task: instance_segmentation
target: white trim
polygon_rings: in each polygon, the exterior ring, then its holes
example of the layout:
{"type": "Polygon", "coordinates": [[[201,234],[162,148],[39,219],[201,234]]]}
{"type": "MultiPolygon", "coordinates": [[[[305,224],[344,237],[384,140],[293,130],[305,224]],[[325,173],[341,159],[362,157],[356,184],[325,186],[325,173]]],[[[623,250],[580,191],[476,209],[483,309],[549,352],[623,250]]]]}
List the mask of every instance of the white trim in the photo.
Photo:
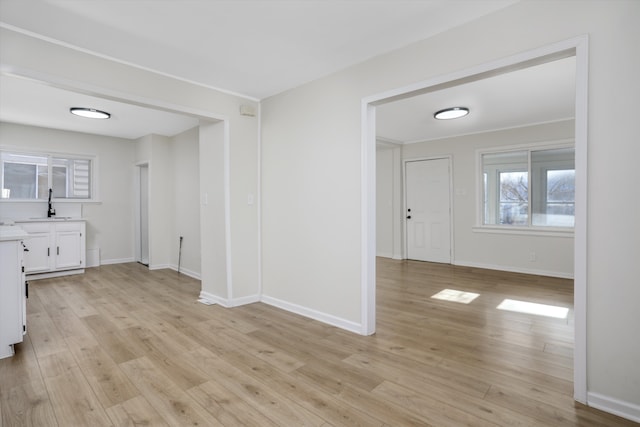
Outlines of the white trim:
{"type": "Polygon", "coordinates": [[[84,274],[86,269],[82,268],[82,269],[67,270],[51,272],[43,273],[39,273],[27,274],[26,277],[27,280],[35,280],[73,275],[84,274]]]}
{"type": "Polygon", "coordinates": [[[118,264],[136,262],[135,258],[131,257],[130,258],[110,259],[103,260],[102,258],[100,261],[100,265],[105,265],[118,264]]]}
{"type": "Polygon", "coordinates": [[[594,408],[599,409],[612,414],[640,423],[640,405],[624,401],[593,392],[588,392],[588,405],[594,408]]]}
{"type": "MultiPolygon", "coordinates": [[[[200,273],[192,270],[186,269],[185,268],[181,266],[179,273],[179,274],[183,274],[187,276],[197,280],[201,280],[201,276],[200,273]]],[[[178,272],[178,266],[174,264],[170,264],[168,268],[174,271],[178,272]]]]}
{"type": "Polygon", "coordinates": [[[316,320],[329,325],[333,326],[359,334],[362,334],[363,327],[357,323],[305,307],[267,296],[262,295],[261,302],[302,316],[316,320]]]}
{"type": "Polygon", "coordinates": [[[362,161],[361,186],[361,302],[362,324],[372,334],[375,330],[375,156],[376,145],[375,124],[375,106],[410,97],[417,94],[451,87],[558,59],[576,55],[576,100],[575,123],[576,173],[576,218],[574,248],[574,309],[575,313],[574,376],[574,399],[585,404],[587,396],[587,300],[587,136],[588,104],[587,99],[588,79],[588,35],[583,35],[471,67],[434,77],[428,80],[397,88],[363,98],[361,102],[361,157],[362,161]]]}
{"type": "Polygon", "coordinates": [[[587,275],[588,215],[588,123],[588,61],[589,41],[588,36],[584,35],[574,40],[576,52],[576,67],[575,142],[575,214],[574,237],[574,379],[574,399],[584,404],[587,400],[587,299],[588,279],[587,275]]]}
{"type": "Polygon", "coordinates": [[[223,179],[224,183],[224,196],[225,228],[226,269],[226,273],[227,299],[233,300],[232,261],[231,236],[231,208],[230,171],[230,144],[229,121],[224,119],[224,144],[223,148],[224,168],[224,175],[223,179]]]}
{"type": "Polygon", "coordinates": [[[171,268],[170,264],[149,264],[148,269],[151,270],[169,269],[171,268]]]}
{"type": "Polygon", "coordinates": [[[377,252],[376,255],[376,257],[388,258],[392,259],[393,258],[393,254],[389,252],[377,252]]]}
{"type": "MultiPolygon", "coordinates": [[[[134,163],[134,202],[133,200],[134,207],[134,257],[137,262],[142,262],[141,227],[141,203],[140,180],[143,166],[147,168],[147,197],[151,196],[149,187],[151,182],[149,178],[150,166],[151,161],[145,160],[134,163]]],[[[150,242],[148,241],[147,244],[150,252],[150,242]]]]}
{"type": "Polygon", "coordinates": [[[222,306],[226,308],[231,308],[254,303],[259,302],[261,299],[259,295],[252,295],[238,298],[234,299],[226,299],[204,291],[200,291],[199,298],[222,306]]]}
{"type": "Polygon", "coordinates": [[[364,98],[361,109],[361,238],[361,329],[357,332],[363,335],[371,335],[375,333],[376,325],[376,265],[375,261],[376,247],[376,137],[376,108],[364,98]]]}
{"type": "Polygon", "coordinates": [[[257,185],[257,192],[256,199],[258,238],[258,279],[258,295],[262,296],[263,290],[262,274],[263,270],[262,247],[262,206],[261,202],[262,194],[262,179],[261,181],[262,173],[262,143],[261,134],[262,130],[261,123],[261,102],[258,105],[258,112],[257,116],[258,122],[257,155],[257,176],[258,180],[257,185]]]}
{"type": "Polygon", "coordinates": [[[574,275],[570,273],[535,269],[531,269],[508,266],[490,264],[474,262],[460,261],[456,260],[452,265],[468,267],[510,272],[528,274],[550,277],[553,277],[567,279],[573,279],[574,275]]]}
{"type": "Polygon", "coordinates": [[[166,77],[216,91],[226,94],[258,102],[257,98],[202,83],[146,67],[130,62],[122,60],[87,49],[49,37],[6,23],[0,22],[0,27],[12,31],[50,43],[77,51],[91,55],[96,57],[142,70],[166,77]]]}
{"type": "Polygon", "coordinates": [[[572,229],[560,228],[554,229],[547,227],[538,227],[534,226],[530,227],[507,226],[493,225],[495,226],[485,225],[480,226],[473,226],[472,231],[477,233],[500,234],[516,235],[537,236],[546,236],[566,238],[574,238],[574,230],[572,229]]]}
{"type": "Polygon", "coordinates": [[[231,299],[229,300],[230,306],[230,307],[234,307],[246,305],[256,303],[261,301],[261,296],[257,294],[253,295],[252,295],[231,299]]]}

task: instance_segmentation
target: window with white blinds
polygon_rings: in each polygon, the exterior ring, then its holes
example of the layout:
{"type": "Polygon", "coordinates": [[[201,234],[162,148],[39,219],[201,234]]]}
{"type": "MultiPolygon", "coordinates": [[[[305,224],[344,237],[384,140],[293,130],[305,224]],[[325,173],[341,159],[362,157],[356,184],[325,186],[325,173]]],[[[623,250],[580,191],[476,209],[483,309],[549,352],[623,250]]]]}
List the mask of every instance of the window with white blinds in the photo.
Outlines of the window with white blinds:
{"type": "Polygon", "coordinates": [[[52,199],[59,199],[92,200],[94,184],[93,174],[95,158],[67,155],[43,153],[22,153],[6,151],[0,151],[0,177],[2,188],[1,198],[12,200],[47,200],[49,189],[52,189],[52,199]]]}

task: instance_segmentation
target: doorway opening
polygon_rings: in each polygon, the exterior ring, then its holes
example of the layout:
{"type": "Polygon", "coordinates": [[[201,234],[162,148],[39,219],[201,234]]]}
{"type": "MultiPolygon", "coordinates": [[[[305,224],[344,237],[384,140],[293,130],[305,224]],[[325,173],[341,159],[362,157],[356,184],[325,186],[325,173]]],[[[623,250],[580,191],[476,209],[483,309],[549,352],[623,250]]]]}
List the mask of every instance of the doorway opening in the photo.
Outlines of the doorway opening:
{"type": "Polygon", "coordinates": [[[136,191],[137,195],[136,200],[136,261],[148,267],[149,265],[149,163],[136,164],[136,191]]]}
{"type": "Polygon", "coordinates": [[[362,185],[361,201],[362,235],[361,248],[362,253],[361,276],[361,332],[365,335],[375,334],[376,310],[376,194],[376,107],[383,104],[468,83],[573,56],[576,58],[576,79],[574,132],[575,146],[575,205],[574,248],[574,359],[574,399],[583,403],[587,401],[586,372],[586,290],[587,283],[586,266],[587,228],[587,99],[588,39],[586,35],[544,47],[429,80],[368,97],[362,100],[361,132],[362,136],[362,185]]]}

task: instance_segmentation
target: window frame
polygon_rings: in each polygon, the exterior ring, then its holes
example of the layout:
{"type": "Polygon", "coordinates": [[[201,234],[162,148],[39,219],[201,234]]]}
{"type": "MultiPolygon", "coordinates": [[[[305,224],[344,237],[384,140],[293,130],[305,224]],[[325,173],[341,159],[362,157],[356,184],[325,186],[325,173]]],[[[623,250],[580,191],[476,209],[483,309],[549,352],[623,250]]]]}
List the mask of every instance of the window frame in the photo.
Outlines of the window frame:
{"type": "MultiPolygon", "coordinates": [[[[89,178],[90,182],[89,186],[90,198],[66,198],[52,197],[52,202],[61,203],[100,203],[98,179],[99,163],[98,156],[94,154],[73,153],[32,149],[26,149],[14,146],[0,145],[0,155],[5,154],[24,156],[42,157],[47,159],[47,188],[52,188],[53,180],[53,158],[57,159],[84,160],[89,161],[89,178]]],[[[39,203],[46,202],[47,198],[4,198],[0,197],[0,203],[39,203]]],[[[0,156],[0,188],[2,188],[4,180],[4,168],[2,159],[0,156]]]]}
{"type": "MultiPolygon", "coordinates": [[[[532,152],[557,149],[575,148],[575,142],[572,138],[542,143],[533,143],[483,148],[476,149],[476,171],[474,179],[476,184],[476,215],[475,224],[472,228],[473,232],[504,234],[539,235],[547,236],[574,237],[574,227],[534,225],[532,216],[533,204],[532,198],[535,196],[531,193],[532,167],[531,162],[532,152]],[[492,186],[491,177],[484,171],[483,156],[487,154],[503,154],[517,152],[527,152],[527,171],[529,185],[528,198],[528,212],[527,225],[491,224],[485,224],[485,210],[490,203],[486,203],[485,196],[485,176],[487,176],[486,188],[492,186]]],[[[499,182],[495,183],[499,187],[499,182]]],[[[508,171],[500,169],[500,171],[508,171]]]]}

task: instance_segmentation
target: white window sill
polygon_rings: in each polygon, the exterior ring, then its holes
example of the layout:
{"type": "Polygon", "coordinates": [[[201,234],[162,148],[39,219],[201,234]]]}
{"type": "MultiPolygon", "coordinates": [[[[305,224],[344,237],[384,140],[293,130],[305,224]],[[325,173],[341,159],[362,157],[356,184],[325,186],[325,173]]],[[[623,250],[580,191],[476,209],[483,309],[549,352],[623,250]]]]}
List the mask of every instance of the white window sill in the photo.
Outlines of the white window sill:
{"type": "Polygon", "coordinates": [[[554,227],[528,227],[506,226],[482,226],[476,226],[472,227],[472,232],[495,234],[520,235],[535,236],[547,236],[569,238],[574,238],[574,228],[554,227]]]}
{"type": "MultiPolygon", "coordinates": [[[[93,204],[98,204],[102,203],[101,200],[95,199],[52,199],[51,203],[56,203],[54,204],[63,203],[70,203],[93,204]]],[[[47,199],[0,199],[0,203],[48,203],[47,199]]]]}

